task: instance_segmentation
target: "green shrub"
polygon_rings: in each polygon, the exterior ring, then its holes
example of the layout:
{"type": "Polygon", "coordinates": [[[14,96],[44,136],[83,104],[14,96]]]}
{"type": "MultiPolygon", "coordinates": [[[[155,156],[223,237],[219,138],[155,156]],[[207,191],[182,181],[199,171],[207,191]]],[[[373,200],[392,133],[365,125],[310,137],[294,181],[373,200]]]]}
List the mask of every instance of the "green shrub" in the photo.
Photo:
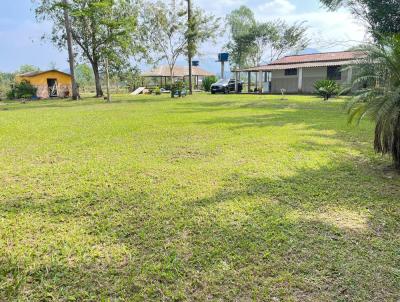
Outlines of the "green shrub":
{"type": "Polygon", "coordinates": [[[37,92],[37,88],[33,86],[27,81],[22,81],[22,82],[14,84],[11,89],[7,94],[7,98],[12,99],[31,98],[35,96],[37,92]]]}
{"type": "Polygon", "coordinates": [[[182,81],[178,81],[172,85],[171,91],[171,95],[172,99],[177,94],[179,98],[180,97],[182,96],[182,92],[185,88],[185,83],[182,81]]]}
{"type": "Polygon", "coordinates": [[[217,82],[219,80],[214,76],[207,76],[209,77],[205,77],[202,82],[203,89],[208,92],[211,90],[211,85],[217,82]]]}
{"type": "Polygon", "coordinates": [[[159,87],[155,87],[154,90],[155,95],[161,95],[161,89],[159,87]]]}
{"type": "Polygon", "coordinates": [[[14,95],[14,94],[13,90],[9,90],[8,92],[7,90],[6,97],[7,99],[11,100],[15,98],[14,95]]]}
{"type": "Polygon", "coordinates": [[[327,100],[333,96],[337,95],[339,93],[340,89],[340,85],[336,82],[332,80],[321,80],[316,82],[315,81],[314,87],[316,91],[317,94],[324,98],[324,100],[327,100]]]}

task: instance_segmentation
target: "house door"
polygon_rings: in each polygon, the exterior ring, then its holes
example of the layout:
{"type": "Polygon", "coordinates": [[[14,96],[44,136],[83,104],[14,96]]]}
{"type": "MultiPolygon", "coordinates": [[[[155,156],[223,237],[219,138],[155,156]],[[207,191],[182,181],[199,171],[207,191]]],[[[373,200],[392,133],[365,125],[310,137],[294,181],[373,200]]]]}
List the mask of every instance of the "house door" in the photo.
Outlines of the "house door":
{"type": "Polygon", "coordinates": [[[49,92],[49,97],[56,97],[58,96],[57,85],[57,80],[55,79],[47,79],[48,88],[49,92]]]}

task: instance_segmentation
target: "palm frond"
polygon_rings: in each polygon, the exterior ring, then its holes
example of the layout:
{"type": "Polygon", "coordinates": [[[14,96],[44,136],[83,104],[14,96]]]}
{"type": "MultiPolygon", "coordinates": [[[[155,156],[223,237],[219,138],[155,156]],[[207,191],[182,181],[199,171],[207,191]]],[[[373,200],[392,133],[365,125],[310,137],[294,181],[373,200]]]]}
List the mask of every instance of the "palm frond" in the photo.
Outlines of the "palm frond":
{"type": "Polygon", "coordinates": [[[365,45],[359,49],[366,53],[366,57],[359,59],[357,63],[353,67],[355,70],[355,77],[351,85],[351,90],[357,90],[347,105],[347,109],[349,117],[349,123],[355,122],[358,123],[363,119],[367,117],[372,119],[376,122],[374,145],[376,152],[391,155],[396,167],[400,170],[400,35],[384,38],[379,45],[365,45]]]}

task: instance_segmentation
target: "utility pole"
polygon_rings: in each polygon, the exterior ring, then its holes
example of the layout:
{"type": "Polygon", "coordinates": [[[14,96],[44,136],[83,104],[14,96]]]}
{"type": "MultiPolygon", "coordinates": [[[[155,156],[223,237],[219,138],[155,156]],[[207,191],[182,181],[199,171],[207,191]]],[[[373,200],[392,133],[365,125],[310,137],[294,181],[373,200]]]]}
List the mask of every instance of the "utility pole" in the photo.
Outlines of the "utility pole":
{"type": "Polygon", "coordinates": [[[77,100],[79,99],[79,95],[76,81],[75,76],[75,67],[73,50],[72,41],[72,34],[70,21],[68,11],[68,7],[69,5],[68,0],[63,0],[64,8],[64,19],[66,34],[68,50],[69,61],[71,78],[72,78],[72,100],[77,100]]]}
{"type": "Polygon", "coordinates": [[[193,24],[192,23],[192,15],[191,0],[187,0],[188,6],[187,10],[188,18],[188,42],[187,40],[188,46],[188,56],[189,76],[189,93],[191,96],[193,92],[192,77],[192,54],[193,48],[192,33],[193,35],[192,28],[193,24]]]}

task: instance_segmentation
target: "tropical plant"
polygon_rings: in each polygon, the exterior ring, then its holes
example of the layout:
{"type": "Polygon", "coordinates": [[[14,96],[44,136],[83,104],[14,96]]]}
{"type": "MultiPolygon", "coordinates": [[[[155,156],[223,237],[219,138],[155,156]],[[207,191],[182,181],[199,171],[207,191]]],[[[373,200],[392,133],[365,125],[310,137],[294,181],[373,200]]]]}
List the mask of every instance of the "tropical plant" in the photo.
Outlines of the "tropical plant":
{"type": "Polygon", "coordinates": [[[340,86],[339,85],[336,81],[330,80],[320,80],[316,82],[315,81],[314,87],[316,91],[317,94],[324,98],[324,100],[329,100],[329,98],[338,94],[340,90],[340,86]]]}
{"type": "Polygon", "coordinates": [[[352,88],[357,90],[355,95],[348,104],[349,122],[358,122],[366,117],[374,118],[376,125],[375,132],[374,147],[377,152],[391,155],[395,164],[395,168],[400,170],[400,35],[396,35],[391,37],[381,38],[379,45],[365,45],[360,49],[366,53],[366,57],[358,59],[358,64],[353,67],[355,71],[355,75],[352,88]]]}
{"type": "Polygon", "coordinates": [[[209,92],[211,89],[211,85],[217,82],[217,77],[215,76],[207,76],[209,77],[205,77],[202,82],[203,89],[207,92],[209,92]]]}

